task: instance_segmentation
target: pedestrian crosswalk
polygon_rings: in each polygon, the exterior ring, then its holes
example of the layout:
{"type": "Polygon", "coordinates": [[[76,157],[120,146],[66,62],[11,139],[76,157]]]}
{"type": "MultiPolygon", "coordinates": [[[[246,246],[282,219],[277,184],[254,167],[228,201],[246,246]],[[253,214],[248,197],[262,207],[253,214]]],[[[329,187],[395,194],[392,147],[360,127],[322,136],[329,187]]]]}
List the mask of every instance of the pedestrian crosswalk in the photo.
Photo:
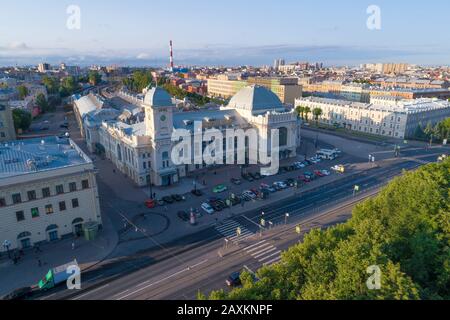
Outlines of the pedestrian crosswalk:
{"type": "Polygon", "coordinates": [[[244,247],[244,251],[249,254],[255,259],[257,260],[265,266],[269,266],[278,262],[281,260],[281,250],[279,250],[274,246],[265,240],[261,241],[245,248],[244,247]]]}
{"type": "Polygon", "coordinates": [[[234,243],[238,243],[254,235],[254,233],[249,230],[244,226],[232,219],[230,219],[225,221],[222,225],[214,227],[221,234],[234,243]],[[238,235],[238,228],[240,232],[240,235],[238,235]]]}

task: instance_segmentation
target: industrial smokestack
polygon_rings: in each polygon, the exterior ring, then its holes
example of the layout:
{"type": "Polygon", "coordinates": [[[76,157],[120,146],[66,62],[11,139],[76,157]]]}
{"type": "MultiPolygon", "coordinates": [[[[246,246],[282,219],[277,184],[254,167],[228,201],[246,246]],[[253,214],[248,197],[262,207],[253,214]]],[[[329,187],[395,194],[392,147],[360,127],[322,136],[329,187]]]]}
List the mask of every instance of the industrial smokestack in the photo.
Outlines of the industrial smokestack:
{"type": "Polygon", "coordinates": [[[174,65],[173,50],[173,43],[171,39],[170,42],[170,67],[172,71],[174,69],[174,65]]]}

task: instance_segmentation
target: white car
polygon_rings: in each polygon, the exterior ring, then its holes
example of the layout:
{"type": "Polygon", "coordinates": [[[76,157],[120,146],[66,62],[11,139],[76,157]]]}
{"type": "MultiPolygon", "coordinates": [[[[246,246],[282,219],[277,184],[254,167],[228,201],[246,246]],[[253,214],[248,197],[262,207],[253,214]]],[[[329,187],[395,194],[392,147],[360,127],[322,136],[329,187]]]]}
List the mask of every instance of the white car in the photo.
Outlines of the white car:
{"type": "Polygon", "coordinates": [[[287,189],[288,187],[286,183],[282,182],[275,182],[274,185],[275,185],[282,189],[287,189]]]}
{"type": "Polygon", "coordinates": [[[321,170],[321,173],[326,176],[330,176],[331,174],[331,172],[327,170],[321,170]]]}
{"type": "Polygon", "coordinates": [[[201,207],[206,213],[211,215],[212,214],[215,212],[213,208],[207,203],[203,203],[201,206],[201,207]]]}
{"type": "Polygon", "coordinates": [[[248,197],[252,199],[255,199],[256,197],[256,195],[251,191],[247,190],[242,193],[243,195],[248,197]]]}

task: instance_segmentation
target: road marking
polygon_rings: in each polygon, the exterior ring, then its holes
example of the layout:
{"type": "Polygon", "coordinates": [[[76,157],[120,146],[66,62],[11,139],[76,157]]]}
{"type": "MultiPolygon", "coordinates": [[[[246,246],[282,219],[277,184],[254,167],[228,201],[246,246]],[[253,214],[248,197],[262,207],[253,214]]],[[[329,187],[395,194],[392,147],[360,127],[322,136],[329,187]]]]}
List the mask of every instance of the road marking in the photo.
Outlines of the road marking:
{"type": "Polygon", "coordinates": [[[94,290],[90,291],[86,293],[76,297],[73,299],[70,300],[78,300],[93,293],[101,290],[109,286],[109,284],[107,284],[94,290]]]}
{"type": "Polygon", "coordinates": [[[277,258],[272,260],[265,263],[264,262],[264,266],[269,266],[281,260],[281,257],[277,257],[277,258]]]}
{"type": "Polygon", "coordinates": [[[256,254],[252,256],[256,259],[269,253],[277,250],[277,248],[275,247],[273,247],[261,253],[256,255],[256,254]]]}
{"type": "Polygon", "coordinates": [[[126,295],[116,299],[117,300],[122,300],[130,296],[155,285],[160,283],[164,282],[164,281],[174,277],[187,271],[189,271],[189,268],[186,268],[182,270],[169,276],[159,280],[146,286],[132,292],[126,295]]]}
{"type": "Polygon", "coordinates": [[[267,241],[265,240],[263,240],[259,242],[250,246],[247,247],[243,250],[249,251],[248,249],[252,248],[261,244],[267,241]]]}
{"type": "MultiPolygon", "coordinates": [[[[164,281],[174,277],[195,268],[208,262],[208,260],[206,259],[196,264],[171,275],[157,281],[147,285],[123,296],[115,300],[122,300],[130,296],[148,288],[157,284],[164,282],[164,281]]],[[[114,297],[123,295],[124,294],[130,291],[128,290],[127,290],[123,292],[114,296],[114,297]]],[[[137,288],[149,282],[150,281],[147,281],[143,283],[135,287],[137,288]]]]}
{"type": "Polygon", "coordinates": [[[207,262],[209,261],[206,259],[201,262],[197,264],[190,267],[190,268],[194,268],[206,263],[207,262]]]}
{"type": "Polygon", "coordinates": [[[255,253],[254,251],[257,251],[261,249],[262,248],[266,248],[265,250],[269,247],[273,247],[270,243],[266,243],[258,247],[256,247],[251,250],[246,250],[248,253],[257,254],[258,252],[255,253]]]}
{"type": "Polygon", "coordinates": [[[260,259],[259,261],[262,262],[268,259],[273,257],[274,256],[278,254],[281,254],[281,250],[276,252],[275,252],[265,257],[260,259]]]}

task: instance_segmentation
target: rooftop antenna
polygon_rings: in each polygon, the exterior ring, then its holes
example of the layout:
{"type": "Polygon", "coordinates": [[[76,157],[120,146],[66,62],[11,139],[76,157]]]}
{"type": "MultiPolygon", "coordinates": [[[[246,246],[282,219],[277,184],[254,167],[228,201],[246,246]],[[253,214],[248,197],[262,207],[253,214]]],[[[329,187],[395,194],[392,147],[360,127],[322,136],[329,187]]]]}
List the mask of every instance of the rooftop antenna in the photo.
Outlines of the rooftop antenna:
{"type": "Polygon", "coordinates": [[[173,50],[173,42],[174,41],[170,40],[170,67],[172,72],[174,69],[174,65],[173,50]]]}

